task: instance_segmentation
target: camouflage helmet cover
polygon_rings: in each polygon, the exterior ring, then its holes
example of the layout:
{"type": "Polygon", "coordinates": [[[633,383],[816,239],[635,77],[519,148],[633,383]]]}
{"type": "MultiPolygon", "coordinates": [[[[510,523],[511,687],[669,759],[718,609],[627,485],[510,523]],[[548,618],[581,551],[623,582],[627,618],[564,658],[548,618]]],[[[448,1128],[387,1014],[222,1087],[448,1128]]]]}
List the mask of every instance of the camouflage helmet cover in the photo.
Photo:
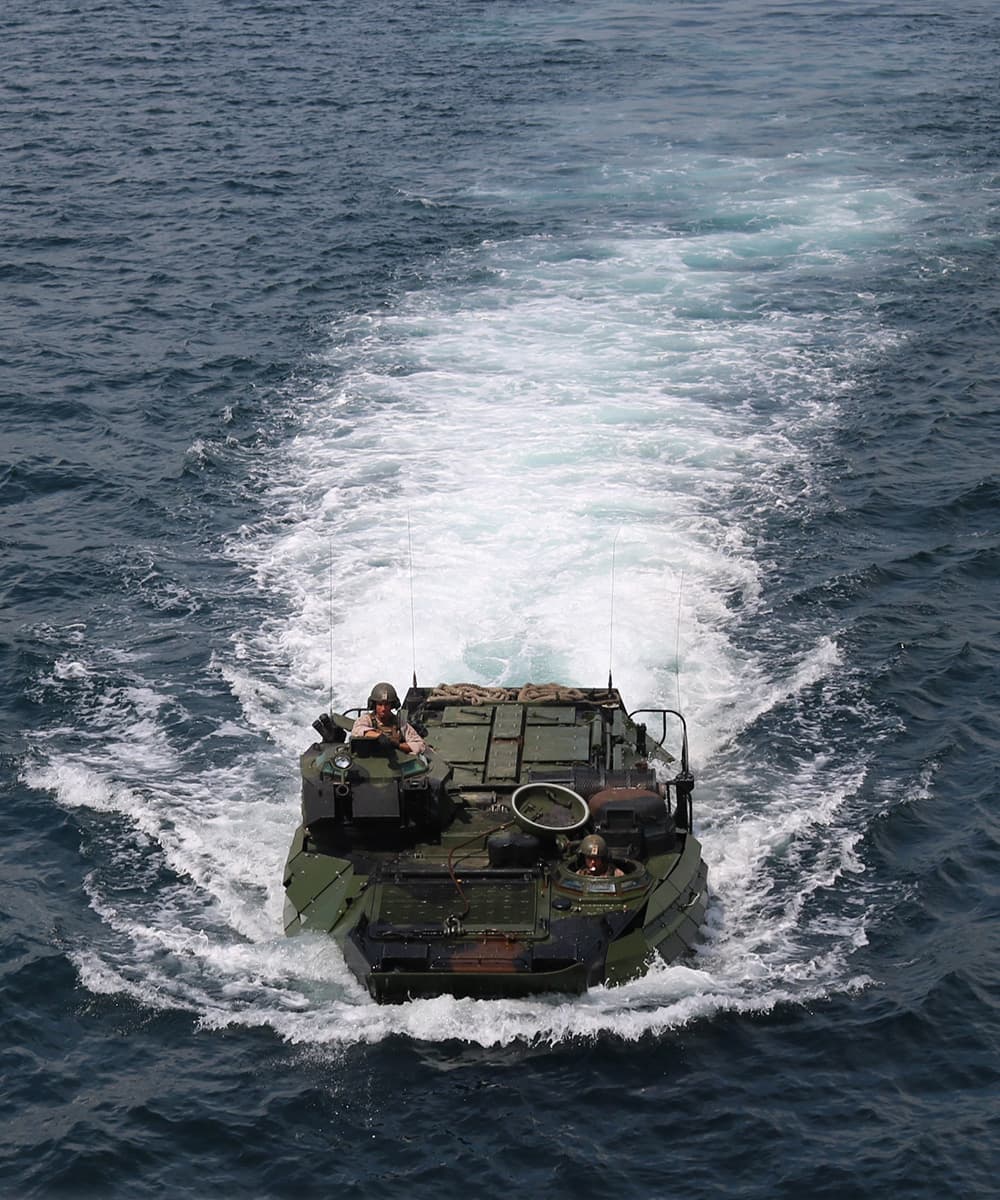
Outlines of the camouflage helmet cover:
{"type": "Polygon", "coordinates": [[[393,686],[386,682],[380,682],[373,685],[368,701],[368,707],[373,710],[377,703],[388,703],[394,709],[398,708],[400,704],[399,698],[393,686]]]}

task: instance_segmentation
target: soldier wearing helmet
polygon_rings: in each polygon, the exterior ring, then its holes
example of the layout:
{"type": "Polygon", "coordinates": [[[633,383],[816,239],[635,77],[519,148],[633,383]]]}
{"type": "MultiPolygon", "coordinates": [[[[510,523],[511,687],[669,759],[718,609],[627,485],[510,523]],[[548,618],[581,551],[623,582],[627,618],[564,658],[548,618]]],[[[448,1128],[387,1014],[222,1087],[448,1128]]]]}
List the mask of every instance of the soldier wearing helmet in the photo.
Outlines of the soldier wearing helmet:
{"type": "Polygon", "coordinates": [[[381,682],[374,685],[368,700],[368,711],[360,715],[354,723],[351,732],[351,738],[371,738],[384,737],[398,749],[411,754],[422,754],[426,748],[425,742],[408,722],[401,727],[395,711],[400,705],[399,698],[392,684],[381,682]]]}
{"type": "Polygon", "coordinates": [[[622,876],[625,872],[612,864],[607,844],[604,838],[597,834],[590,834],[581,841],[579,852],[580,865],[578,873],[590,876],[622,876]]]}

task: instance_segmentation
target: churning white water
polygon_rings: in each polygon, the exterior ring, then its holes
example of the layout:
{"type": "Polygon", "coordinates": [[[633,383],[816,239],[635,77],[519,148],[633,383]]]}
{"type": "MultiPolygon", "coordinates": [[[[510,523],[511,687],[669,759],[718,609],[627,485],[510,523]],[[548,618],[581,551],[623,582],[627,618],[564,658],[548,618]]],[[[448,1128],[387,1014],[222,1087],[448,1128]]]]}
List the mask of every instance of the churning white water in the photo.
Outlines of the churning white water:
{"type": "MultiPolygon", "coordinates": [[[[263,518],[226,547],[254,595],[245,626],[220,640],[204,682],[207,696],[222,680],[241,707],[192,746],[169,736],[186,702],[120,646],[81,639],[50,681],[77,705],[76,750],[49,755],[66,730],[39,735],[29,780],[87,815],[99,854],[86,886],[102,934],[73,955],[85,986],[191,1012],[204,1026],[265,1025],[294,1043],[376,1041],[392,1033],[490,1044],[611,1032],[629,1039],[723,1009],[763,1009],[857,985],[846,960],[865,935],[867,905],[847,806],[865,775],[863,751],[825,745],[823,728],[761,773],[746,731],[844,667],[831,630],[805,628],[792,653],[774,656],[740,635],[751,624],[767,625],[772,548],[760,545],[760,514],[807,507],[818,487],[809,458],[853,376],[883,341],[863,294],[844,312],[823,304],[824,282],[842,282],[905,215],[904,203],[817,161],[807,188],[789,164],[693,162],[643,168],[642,195],[714,206],[683,230],[649,219],[462,249],[430,263],[390,307],[338,321],[281,399],[295,434],[254,467],[263,518]],[[704,947],[689,964],[653,968],[643,980],[571,1000],[476,1002],[444,998],[381,1009],[371,1003],[326,939],[281,937],[281,865],[297,816],[297,755],[311,739],[310,721],[324,708],[361,705],[373,680],[448,682],[604,684],[610,669],[630,708],[678,704],[688,715],[698,787],[695,812],[714,891],[704,947]],[[818,917],[809,898],[850,875],[856,900],[818,917]]],[[[595,178],[594,188],[637,185],[595,178]]]]}

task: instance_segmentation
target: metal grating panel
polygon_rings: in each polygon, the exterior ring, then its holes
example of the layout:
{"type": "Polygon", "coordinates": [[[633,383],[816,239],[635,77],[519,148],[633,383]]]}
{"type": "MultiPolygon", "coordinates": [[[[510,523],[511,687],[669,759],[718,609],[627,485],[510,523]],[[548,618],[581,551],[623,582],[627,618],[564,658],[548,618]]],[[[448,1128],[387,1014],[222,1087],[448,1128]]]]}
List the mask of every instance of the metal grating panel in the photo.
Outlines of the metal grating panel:
{"type": "MultiPolygon", "coordinates": [[[[451,879],[411,880],[381,884],[377,914],[373,915],[371,930],[376,936],[397,936],[410,932],[440,932],[448,918],[463,911],[464,903],[451,879]]],[[[531,879],[482,880],[464,879],[459,875],[461,885],[470,905],[469,913],[461,921],[466,932],[501,930],[506,933],[531,933],[536,929],[538,882],[531,879]]]]}

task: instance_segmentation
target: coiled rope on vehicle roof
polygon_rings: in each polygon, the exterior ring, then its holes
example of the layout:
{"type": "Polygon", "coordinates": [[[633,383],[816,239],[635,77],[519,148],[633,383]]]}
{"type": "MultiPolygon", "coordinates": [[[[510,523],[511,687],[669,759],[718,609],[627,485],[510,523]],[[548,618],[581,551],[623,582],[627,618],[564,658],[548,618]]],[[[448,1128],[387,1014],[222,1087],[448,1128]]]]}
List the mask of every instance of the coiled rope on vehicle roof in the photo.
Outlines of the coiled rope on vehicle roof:
{"type": "Polygon", "coordinates": [[[583,690],[557,683],[552,682],[541,684],[529,683],[517,688],[483,686],[469,683],[455,684],[440,684],[431,690],[427,697],[429,703],[455,703],[473,706],[478,705],[515,702],[525,704],[574,703],[588,699],[600,698],[583,690]]]}

